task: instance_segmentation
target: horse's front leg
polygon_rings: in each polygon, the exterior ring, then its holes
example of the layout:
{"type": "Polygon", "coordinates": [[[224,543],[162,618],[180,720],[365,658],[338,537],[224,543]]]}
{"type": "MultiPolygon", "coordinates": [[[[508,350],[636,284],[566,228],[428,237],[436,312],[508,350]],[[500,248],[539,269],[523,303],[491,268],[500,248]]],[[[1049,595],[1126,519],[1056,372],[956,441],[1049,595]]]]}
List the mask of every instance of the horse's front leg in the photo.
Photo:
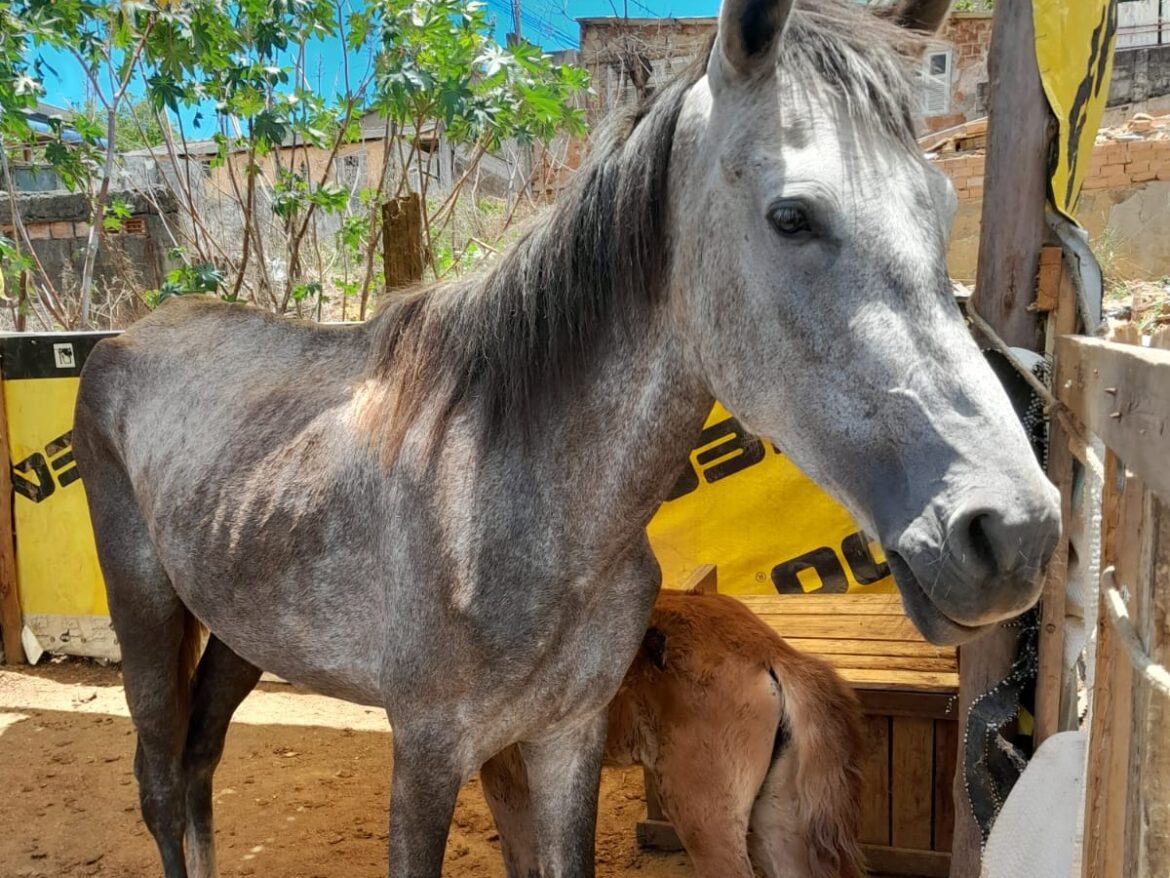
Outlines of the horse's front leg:
{"type": "Polygon", "coordinates": [[[591,878],[594,874],[594,849],[601,766],[606,735],[606,713],[604,709],[569,729],[558,731],[554,737],[520,744],[528,779],[530,806],[542,878],[591,878]]]}
{"type": "Polygon", "coordinates": [[[459,790],[477,766],[463,755],[462,736],[440,722],[410,722],[393,726],[393,769],[391,785],[389,847],[389,878],[440,878],[447,839],[459,790]]]}
{"type": "Polygon", "coordinates": [[[486,762],[479,773],[485,798],[493,817],[500,840],[501,850],[508,878],[528,878],[540,874],[539,861],[527,774],[519,746],[514,744],[509,746],[486,762]]]}

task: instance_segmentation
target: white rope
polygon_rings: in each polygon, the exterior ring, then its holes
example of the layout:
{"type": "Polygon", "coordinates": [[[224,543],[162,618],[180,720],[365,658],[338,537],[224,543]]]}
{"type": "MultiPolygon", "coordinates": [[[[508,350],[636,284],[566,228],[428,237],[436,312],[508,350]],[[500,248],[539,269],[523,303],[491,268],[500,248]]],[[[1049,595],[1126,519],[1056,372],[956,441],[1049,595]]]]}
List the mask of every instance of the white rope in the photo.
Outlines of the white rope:
{"type": "Polygon", "coordinates": [[[1044,402],[1048,412],[1059,421],[1068,436],[1070,452],[1088,468],[1099,481],[1104,482],[1104,467],[1081,428],[1068,410],[1019,358],[975,309],[973,297],[967,301],[966,312],[975,327],[1024,379],[1044,402]]]}
{"type": "Polygon", "coordinates": [[[1125,648],[1136,671],[1155,689],[1170,698],[1170,673],[1165,666],[1155,663],[1147,653],[1131,623],[1125,601],[1116,584],[1114,566],[1109,566],[1101,573],[1101,592],[1109,613],[1110,619],[1121,643],[1125,648]]]}

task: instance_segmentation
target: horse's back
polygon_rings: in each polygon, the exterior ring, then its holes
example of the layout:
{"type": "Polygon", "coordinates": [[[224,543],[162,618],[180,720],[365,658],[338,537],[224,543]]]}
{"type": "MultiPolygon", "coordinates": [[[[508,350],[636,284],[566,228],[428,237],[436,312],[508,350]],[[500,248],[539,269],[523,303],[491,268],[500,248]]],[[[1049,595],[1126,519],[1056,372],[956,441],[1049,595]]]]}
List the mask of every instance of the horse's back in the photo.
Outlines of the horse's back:
{"type": "Polygon", "coordinates": [[[79,402],[95,413],[113,413],[150,399],[152,394],[161,392],[173,400],[185,392],[184,407],[205,410],[218,403],[238,402],[241,397],[295,387],[311,398],[327,380],[347,385],[364,367],[369,348],[362,327],[322,326],[277,317],[254,308],[194,296],[173,298],[118,336],[103,340],[94,348],[82,371],[79,402]]]}

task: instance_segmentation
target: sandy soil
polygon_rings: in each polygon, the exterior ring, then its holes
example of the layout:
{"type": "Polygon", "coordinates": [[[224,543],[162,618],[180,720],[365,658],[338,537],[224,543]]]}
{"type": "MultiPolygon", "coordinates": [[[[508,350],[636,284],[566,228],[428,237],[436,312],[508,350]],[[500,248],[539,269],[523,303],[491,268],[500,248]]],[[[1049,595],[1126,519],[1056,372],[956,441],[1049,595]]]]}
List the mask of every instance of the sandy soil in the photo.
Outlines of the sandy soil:
{"type": "MultiPolygon", "coordinates": [[[[263,684],[239,709],[215,783],[221,878],[255,875],[282,878],[351,878],[384,876],[390,750],[385,718],[375,711],[299,691],[283,684],[263,684]]],[[[132,770],[134,735],[126,710],[118,670],[76,661],[20,671],[0,670],[0,878],[71,878],[94,875],[129,878],[160,874],[155,848],[139,814],[132,770]]],[[[597,856],[599,878],[692,876],[684,855],[651,855],[637,850],[633,827],[644,811],[639,770],[607,771],[603,781],[597,856]]],[[[503,876],[497,837],[476,779],[460,797],[447,849],[444,874],[458,878],[503,876]]]]}

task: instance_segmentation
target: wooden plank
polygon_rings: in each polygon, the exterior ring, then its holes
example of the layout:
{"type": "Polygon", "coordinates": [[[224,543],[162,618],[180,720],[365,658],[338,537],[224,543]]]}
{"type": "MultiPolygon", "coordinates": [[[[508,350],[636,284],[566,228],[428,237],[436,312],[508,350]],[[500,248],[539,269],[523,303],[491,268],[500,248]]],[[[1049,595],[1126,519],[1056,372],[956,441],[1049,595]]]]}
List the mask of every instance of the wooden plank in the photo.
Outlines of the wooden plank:
{"type": "Polygon", "coordinates": [[[9,444],[2,373],[0,376],[0,633],[3,642],[5,663],[10,664],[22,664],[26,659],[21,641],[22,619],[16,570],[13,507],[14,496],[11,475],[12,460],[9,444]]]}
{"type": "Polygon", "coordinates": [[[644,793],[647,810],[647,818],[653,820],[665,820],[665,816],[662,808],[655,781],[653,775],[643,766],[643,775],[644,793]]]}
{"type": "MultiPolygon", "coordinates": [[[[1113,826],[1120,828],[1121,838],[1107,864],[1112,860],[1125,876],[1137,876],[1141,841],[1141,774],[1147,750],[1144,734],[1148,703],[1140,675],[1134,673],[1132,661],[1115,637],[1118,650],[1116,662],[1127,664],[1129,684],[1125,691],[1115,694],[1114,727],[1124,724],[1126,731],[1125,749],[1111,764],[1111,771],[1120,771],[1122,778],[1111,778],[1118,792],[1112,806],[1122,814],[1113,826]]],[[[1157,500],[1136,477],[1128,477],[1124,486],[1116,536],[1116,559],[1114,580],[1127,596],[1128,615],[1136,631],[1144,630],[1150,610],[1149,597],[1153,589],[1146,552],[1150,544],[1150,504],[1157,500]]]]}
{"type": "Polygon", "coordinates": [[[867,655],[826,653],[810,653],[827,662],[835,668],[870,669],[884,669],[900,671],[914,671],[957,674],[957,664],[953,658],[910,656],[867,655]]]}
{"type": "Polygon", "coordinates": [[[383,259],[385,283],[388,290],[410,287],[422,280],[425,262],[422,236],[423,228],[420,198],[416,192],[405,196],[388,200],[382,206],[383,236],[383,259]]]}
{"type": "Polygon", "coordinates": [[[932,768],[934,748],[933,737],[934,724],[932,720],[907,717],[896,717],[891,720],[891,844],[896,847],[920,850],[932,849],[931,824],[933,800],[932,768]]]}
{"type": "Polygon", "coordinates": [[[675,852],[685,850],[672,824],[664,820],[647,819],[636,824],[636,838],[640,848],[664,852],[675,852]]]}
{"type": "MultiPolygon", "coordinates": [[[[957,712],[959,719],[959,739],[963,740],[967,718],[973,701],[1003,680],[1010,670],[1017,648],[1017,632],[1007,627],[996,627],[976,640],[960,648],[960,682],[957,712]]],[[[964,761],[961,757],[957,762],[952,792],[955,805],[955,826],[952,843],[951,878],[979,878],[981,857],[982,837],[972,812],[966,790],[964,761]]]]}
{"type": "Polygon", "coordinates": [[[1170,351],[1120,344],[1094,339],[1065,336],[1057,341],[1056,356],[1066,377],[1057,389],[1060,398],[1082,423],[1123,459],[1127,468],[1134,472],[1164,500],[1170,500],[1170,467],[1167,462],[1170,439],[1170,351]]]}
{"type": "MultiPolygon", "coordinates": [[[[1033,309],[1038,312],[1050,312],[1057,309],[1059,302],[1061,279],[1063,268],[1063,252],[1061,246],[1046,246],[1041,248],[1039,258],[1036,297],[1033,309]]],[[[1072,327],[1064,332],[1073,332],[1072,327]]]]}
{"type": "Polygon", "coordinates": [[[953,858],[946,852],[911,850],[862,844],[861,846],[869,872],[874,875],[921,876],[925,878],[947,878],[953,858]]]}
{"type": "Polygon", "coordinates": [[[913,640],[912,634],[915,630],[912,622],[906,617],[882,616],[809,615],[786,616],[761,614],[760,618],[783,637],[850,639],[898,641],[913,640]]]}
{"type": "Polygon", "coordinates": [[[952,784],[959,753],[958,722],[938,719],[934,724],[933,817],[933,827],[932,848],[937,851],[950,851],[953,837],[955,815],[952,784]]]}
{"type": "MultiPolygon", "coordinates": [[[[1130,666],[1127,658],[1120,654],[1114,629],[1110,622],[1104,601],[1099,601],[1097,624],[1097,640],[1086,780],[1083,869],[1083,878],[1110,878],[1121,875],[1120,863],[1124,841],[1124,791],[1118,787],[1125,779],[1125,766],[1128,755],[1128,721],[1123,729],[1117,726],[1119,711],[1130,706],[1130,666]]],[[[1101,563],[1104,568],[1118,561],[1117,536],[1121,510],[1123,470],[1115,453],[1107,451],[1105,462],[1105,480],[1102,504],[1102,530],[1101,563]]]]}
{"type": "Polygon", "coordinates": [[[955,673],[923,672],[843,668],[838,670],[839,675],[855,688],[898,689],[905,689],[917,691],[931,691],[945,693],[956,693],[959,687],[959,674],[955,673]]]}
{"type": "Polygon", "coordinates": [[[811,615],[841,614],[846,615],[887,615],[906,617],[900,597],[895,595],[736,595],[737,599],[758,614],[811,615]]]}
{"type": "Polygon", "coordinates": [[[887,846],[890,842],[890,718],[885,716],[865,716],[863,720],[863,732],[866,748],[862,765],[861,816],[858,836],[860,841],[887,846]]]}
{"type": "Polygon", "coordinates": [[[927,642],[897,641],[847,640],[831,638],[810,638],[788,637],[786,642],[795,649],[803,652],[866,656],[943,658],[957,665],[957,650],[953,647],[936,646],[927,642]]]}
{"type": "Polygon", "coordinates": [[[873,689],[856,689],[855,692],[866,714],[884,716],[904,716],[935,719],[957,719],[957,696],[955,692],[939,692],[907,690],[873,689]]]}
{"type": "Polygon", "coordinates": [[[713,594],[718,592],[717,567],[708,563],[697,568],[689,575],[679,590],[701,594],[713,594]]]}
{"type": "MultiPolygon", "coordinates": [[[[1144,818],[1136,822],[1141,828],[1136,874],[1141,878],[1153,878],[1170,875],[1170,835],[1164,829],[1170,825],[1170,733],[1170,699],[1142,684],[1144,722],[1142,726],[1145,751],[1139,777],[1140,800],[1137,812],[1144,818]]],[[[1148,605],[1144,610],[1141,631],[1152,661],[1170,667],[1170,505],[1151,497],[1149,555],[1146,567],[1149,576],[1148,605]]]]}

